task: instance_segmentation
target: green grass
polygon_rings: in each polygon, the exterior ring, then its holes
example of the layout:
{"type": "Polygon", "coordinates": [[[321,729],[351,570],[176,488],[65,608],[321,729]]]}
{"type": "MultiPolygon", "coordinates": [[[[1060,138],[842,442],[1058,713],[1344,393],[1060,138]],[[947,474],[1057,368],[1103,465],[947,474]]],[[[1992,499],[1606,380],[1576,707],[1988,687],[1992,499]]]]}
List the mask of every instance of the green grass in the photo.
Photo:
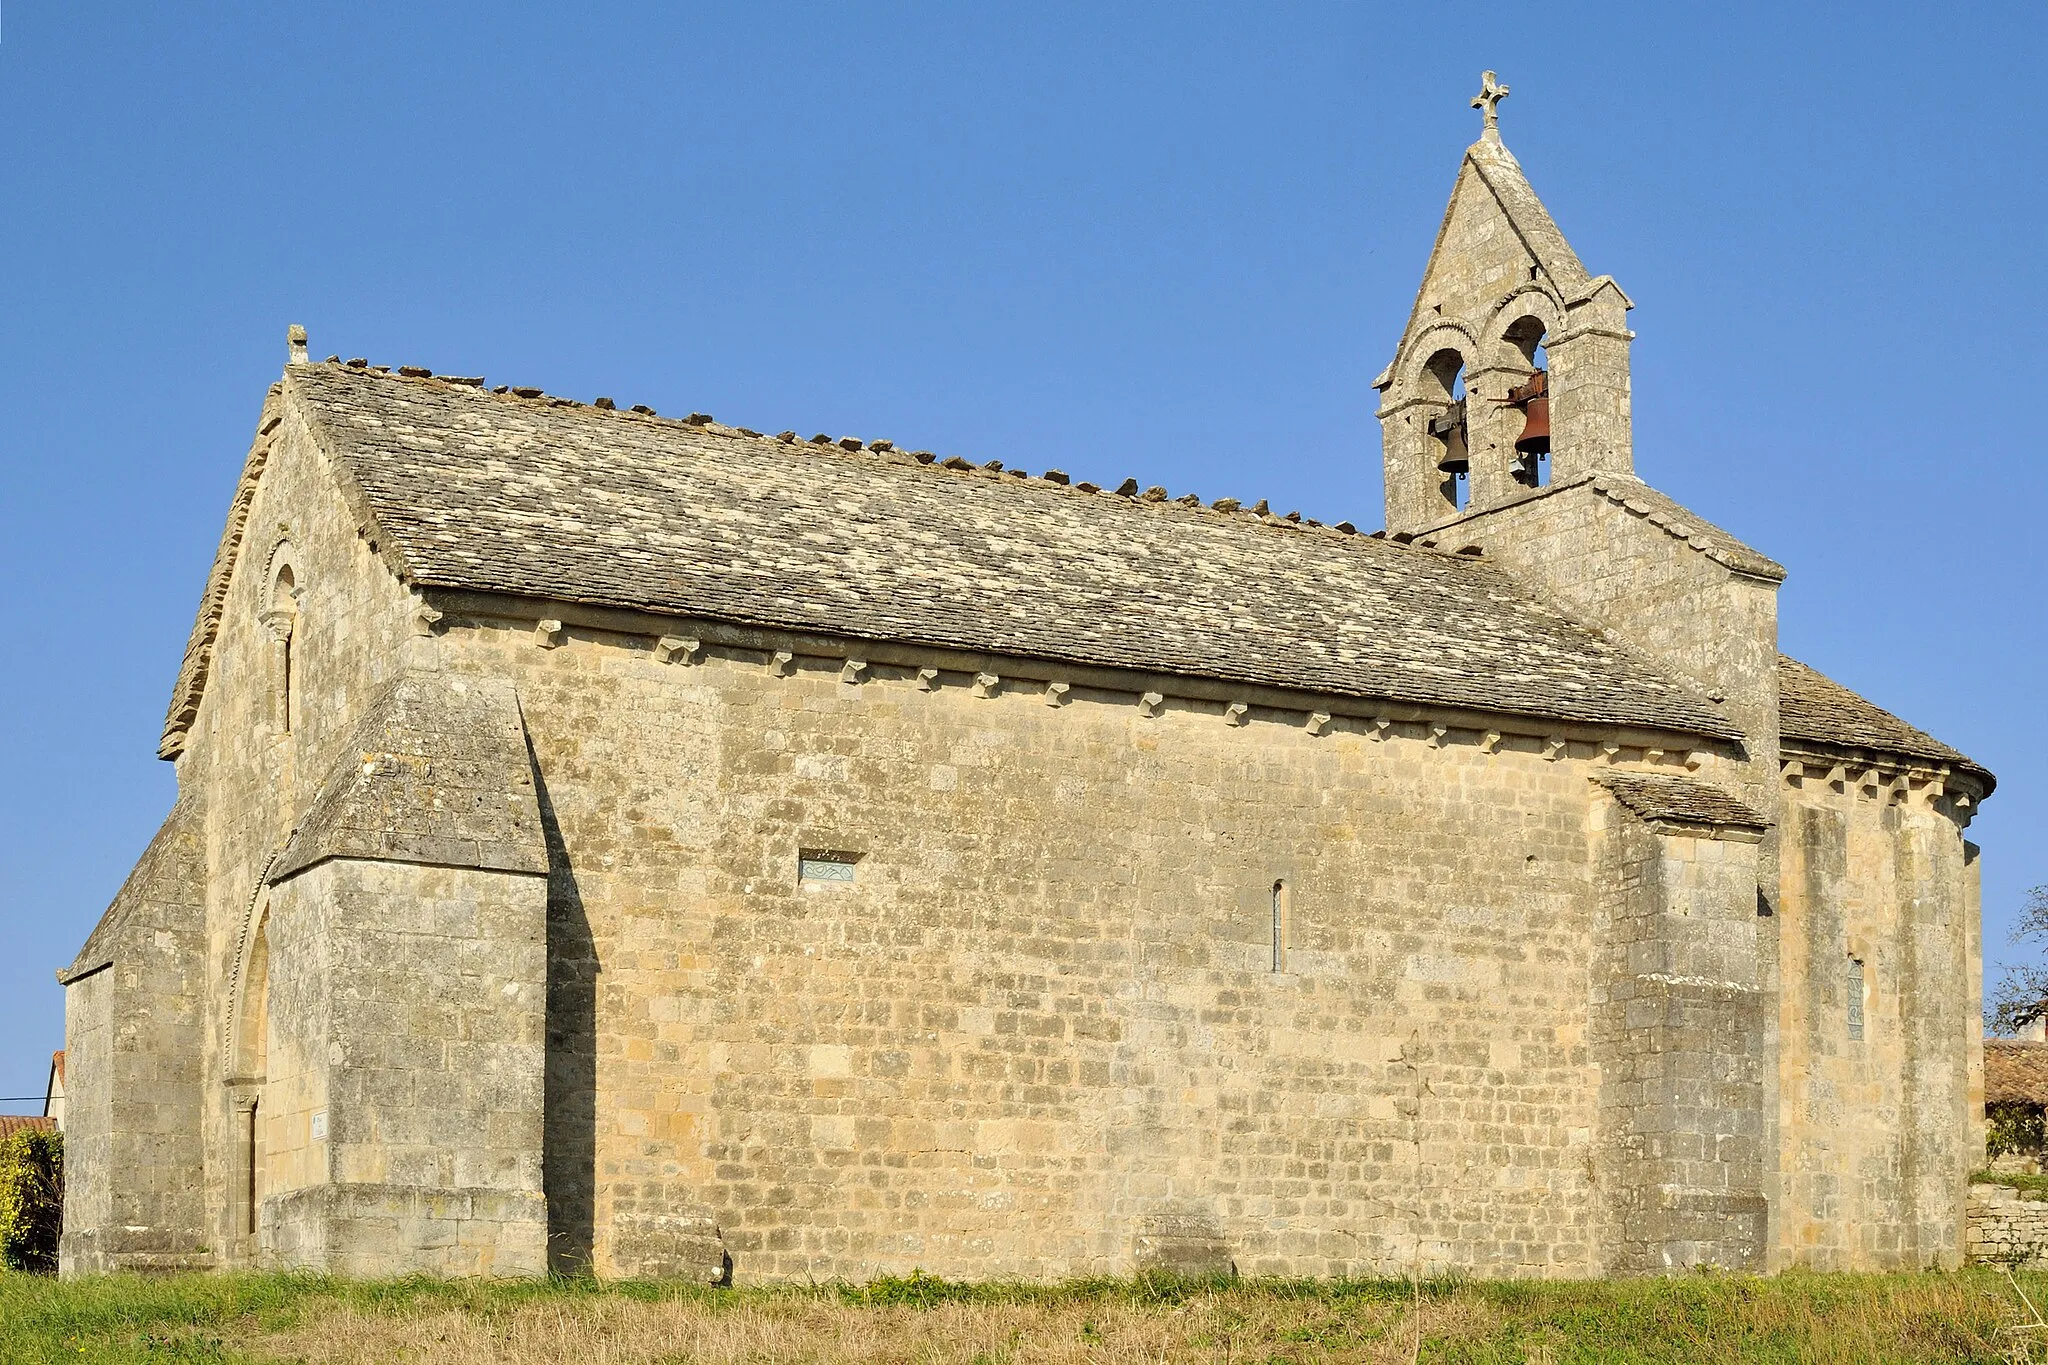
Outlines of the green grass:
{"type": "Polygon", "coordinates": [[[1974,1173],[1969,1178],[1971,1183],[2001,1185],[2025,1192],[2048,1195],[2048,1174],[2029,1174],[2007,1173],[1986,1170],[1974,1173]]]}
{"type": "Polygon", "coordinates": [[[796,1360],[1124,1361],[1156,1358],[1280,1362],[1404,1360],[1418,1359],[1448,1365],[1552,1365],[1731,1362],[2048,1362],[2048,1339],[2015,1356],[2016,1344],[2048,1336],[2011,1331],[2028,1318],[2016,1290],[2048,1310],[2048,1273],[1963,1272],[1887,1275],[1680,1276],[1666,1279],[1586,1282],[1081,1280],[1049,1285],[956,1283],[920,1275],[857,1286],[720,1290],[675,1283],[351,1281],[296,1275],[113,1277],[68,1282],[0,1275],[0,1362],[271,1362],[283,1360],[555,1361],[571,1365],[578,1330],[605,1338],[607,1361],[796,1360]],[[750,1348],[731,1347],[716,1329],[741,1321],[759,1326],[750,1348]],[[882,1352],[846,1344],[884,1324],[882,1352]]]}

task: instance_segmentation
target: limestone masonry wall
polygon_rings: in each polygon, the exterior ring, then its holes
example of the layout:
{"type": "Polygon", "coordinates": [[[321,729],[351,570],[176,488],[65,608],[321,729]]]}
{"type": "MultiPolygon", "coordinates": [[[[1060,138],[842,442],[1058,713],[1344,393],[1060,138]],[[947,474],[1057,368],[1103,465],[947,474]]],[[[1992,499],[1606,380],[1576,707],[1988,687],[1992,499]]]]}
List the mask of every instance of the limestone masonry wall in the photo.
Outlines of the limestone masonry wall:
{"type": "Polygon", "coordinates": [[[250,1201],[250,1166],[256,1166],[255,1200],[260,1208],[266,1178],[287,1178],[264,1157],[261,1118],[252,1144],[250,1112],[261,1090],[258,1076],[235,1074],[235,1055],[257,1056],[246,1026],[260,1003],[245,990],[269,904],[260,884],[266,862],[280,848],[379,685],[406,663],[413,599],[375,552],[311,432],[281,390],[274,390],[263,410],[246,478],[258,478],[225,597],[207,690],[178,762],[180,788],[207,794],[203,855],[206,867],[204,1039],[191,1053],[201,1071],[203,1174],[195,1172],[206,1223],[191,1234],[228,1265],[256,1259],[259,1246],[250,1201]],[[289,622],[289,651],[280,646],[281,611],[289,622]],[[291,570],[290,588],[280,588],[279,569],[291,570]]]}
{"type": "Polygon", "coordinates": [[[1046,1276],[1131,1269],[1145,1253],[1289,1274],[1399,1273],[1456,1266],[1484,1274],[1583,1274],[1598,1270],[1592,1145],[1599,1080],[1587,1051],[1592,744],[1551,762],[1532,739],[1485,752],[1476,733],[1439,748],[1420,726],[1377,740],[1355,723],[1312,737],[1294,715],[1227,724],[1222,707],[1169,701],[1148,717],[1132,695],[1074,690],[1057,707],[1035,686],[879,667],[844,682],[844,661],[796,657],[778,677],[770,653],[711,649],[699,664],[656,662],[646,642],[565,631],[542,649],[531,626],[481,624],[441,639],[447,668],[514,679],[537,757],[558,866],[551,895],[549,1194],[557,1260],[621,1275],[702,1257],[713,1226],[743,1279],[799,1279],[901,1272],[1046,1276]],[[799,882],[805,849],[853,857],[852,882],[799,882]],[[1275,885],[1286,923],[1282,970],[1274,970],[1275,885]]]}
{"type": "Polygon", "coordinates": [[[546,1271],[546,1217],[541,1188],[545,964],[545,882],[531,875],[341,859],[318,864],[276,887],[272,913],[280,927],[272,967],[277,979],[319,984],[313,999],[273,990],[270,1018],[272,1064],[266,1089],[262,1244],[268,1261],[346,1273],[381,1274],[396,1261],[432,1273],[530,1275],[546,1271]],[[304,1059],[299,1076],[281,1075],[276,1058],[304,1059]]]}
{"type": "Polygon", "coordinates": [[[1785,789],[1779,934],[1785,987],[1779,998],[1784,1187],[1776,1226],[1781,1256],[1816,1269],[1957,1263],[1962,1255],[1964,1177],[1982,1163],[1982,1134],[1976,1125],[1980,1020],[1969,982],[1977,976],[1975,905],[1968,900],[1963,841],[1952,820],[1921,802],[1890,800],[1888,791],[1814,780],[1785,789]]]}

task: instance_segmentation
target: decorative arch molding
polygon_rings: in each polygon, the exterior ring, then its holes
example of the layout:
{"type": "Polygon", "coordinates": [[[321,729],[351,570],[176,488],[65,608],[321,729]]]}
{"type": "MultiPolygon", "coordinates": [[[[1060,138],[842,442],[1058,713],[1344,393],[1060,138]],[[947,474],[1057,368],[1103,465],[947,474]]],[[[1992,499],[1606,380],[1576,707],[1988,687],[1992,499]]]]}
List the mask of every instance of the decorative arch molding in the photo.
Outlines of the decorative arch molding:
{"type": "Polygon", "coordinates": [[[1482,332],[1487,338],[1488,363],[1510,368],[1526,368],[1526,360],[1508,334],[1524,319],[1533,319],[1542,326],[1545,340],[1556,337],[1563,329],[1565,307],[1561,299],[1544,284],[1531,281],[1519,285],[1496,306],[1483,325],[1482,332]]]}
{"type": "Polygon", "coordinates": [[[270,873],[278,858],[278,852],[273,852],[265,861],[245,906],[229,973],[228,1007],[225,1013],[221,1040],[223,1075],[232,1081],[239,1076],[236,1069],[245,1034],[252,961],[258,938],[266,929],[271,900],[270,873]]]}
{"type": "Polygon", "coordinates": [[[1392,377],[1382,415],[1417,401],[1437,401],[1422,391],[1424,374],[1433,358],[1444,351],[1456,351],[1469,371],[1475,357],[1487,350],[1476,334],[1463,322],[1443,318],[1412,336],[1403,347],[1389,373],[1392,377]]]}
{"type": "Polygon", "coordinates": [[[294,543],[288,528],[281,528],[268,556],[262,582],[262,611],[296,610],[295,601],[304,588],[303,575],[294,543]],[[290,601],[279,601],[278,590],[281,581],[289,584],[290,601]]]}

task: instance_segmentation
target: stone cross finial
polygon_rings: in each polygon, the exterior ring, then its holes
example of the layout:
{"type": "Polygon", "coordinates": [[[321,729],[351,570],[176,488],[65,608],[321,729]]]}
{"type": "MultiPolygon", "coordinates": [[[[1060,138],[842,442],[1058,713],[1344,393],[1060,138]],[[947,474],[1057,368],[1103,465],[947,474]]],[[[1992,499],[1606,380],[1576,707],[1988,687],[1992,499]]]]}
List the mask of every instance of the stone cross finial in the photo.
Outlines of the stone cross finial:
{"type": "Polygon", "coordinates": [[[288,330],[288,363],[308,363],[308,339],[306,330],[302,325],[292,324],[288,330]]]}
{"type": "Polygon", "coordinates": [[[1471,107],[1483,109],[1484,124],[1482,135],[1483,140],[1499,141],[1497,105],[1510,94],[1510,86],[1497,83],[1495,72],[1488,70],[1483,73],[1481,92],[1471,100],[1471,107]]]}

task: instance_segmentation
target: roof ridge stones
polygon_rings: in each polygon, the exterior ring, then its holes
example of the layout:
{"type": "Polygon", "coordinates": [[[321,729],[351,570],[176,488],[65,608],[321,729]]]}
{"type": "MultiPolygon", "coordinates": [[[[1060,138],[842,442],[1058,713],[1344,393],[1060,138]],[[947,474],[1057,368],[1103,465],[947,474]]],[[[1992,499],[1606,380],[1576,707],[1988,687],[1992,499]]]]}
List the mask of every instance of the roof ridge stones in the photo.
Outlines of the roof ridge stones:
{"type": "Polygon", "coordinates": [[[724,621],[737,625],[1391,702],[1734,739],[1740,730],[1688,683],[1583,625],[1491,564],[1272,516],[1267,506],[1190,506],[1127,480],[1116,496],[984,465],[942,470],[910,453],[744,434],[699,414],[678,423],[562,400],[511,400],[479,389],[331,365],[289,366],[286,387],[352,499],[368,507],[379,551],[413,587],[724,621]],[[1285,552],[1265,534],[1292,536],[1285,552]]]}
{"type": "Polygon", "coordinates": [[[1140,489],[1136,480],[1128,478],[1112,490],[1088,481],[1074,482],[1067,473],[1054,467],[1037,476],[994,459],[977,463],[957,455],[941,458],[929,450],[902,451],[891,439],[870,440],[849,435],[836,438],[822,432],[804,439],[792,428],[770,436],[752,428],[721,423],[709,414],[695,411],[682,418],[662,417],[652,406],[637,404],[621,410],[613,399],[601,396],[589,402],[547,393],[539,387],[504,384],[488,387],[485,377],[438,374],[426,367],[373,365],[361,356],[344,361],[331,354],[323,363],[381,378],[423,380],[486,391],[492,396],[554,407],[583,408],[619,416],[687,426],[711,435],[840,449],[850,453],[868,452],[905,458],[922,465],[963,473],[985,472],[1052,483],[1089,495],[1107,491],[1116,496],[1230,514],[1241,513],[1268,523],[1307,530],[1326,530],[1342,535],[1361,534],[1349,519],[1329,524],[1294,511],[1276,515],[1264,497],[1247,507],[1239,498],[1224,497],[1205,503],[1194,493],[1173,497],[1159,485],[1140,489]]]}

